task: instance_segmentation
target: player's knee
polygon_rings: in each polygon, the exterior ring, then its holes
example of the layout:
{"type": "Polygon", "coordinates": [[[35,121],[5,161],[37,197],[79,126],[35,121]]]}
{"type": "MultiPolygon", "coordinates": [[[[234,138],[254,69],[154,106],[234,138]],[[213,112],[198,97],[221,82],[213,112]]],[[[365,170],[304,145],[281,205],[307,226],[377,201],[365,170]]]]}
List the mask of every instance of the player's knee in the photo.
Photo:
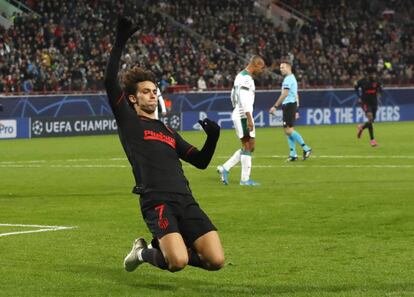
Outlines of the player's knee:
{"type": "Polygon", "coordinates": [[[221,256],[216,256],[210,260],[208,264],[209,270],[219,270],[224,267],[225,261],[224,255],[219,255],[221,256]]]}
{"type": "Polygon", "coordinates": [[[171,272],[176,272],[182,270],[188,263],[188,257],[182,256],[175,256],[168,260],[168,270],[171,272]]]}

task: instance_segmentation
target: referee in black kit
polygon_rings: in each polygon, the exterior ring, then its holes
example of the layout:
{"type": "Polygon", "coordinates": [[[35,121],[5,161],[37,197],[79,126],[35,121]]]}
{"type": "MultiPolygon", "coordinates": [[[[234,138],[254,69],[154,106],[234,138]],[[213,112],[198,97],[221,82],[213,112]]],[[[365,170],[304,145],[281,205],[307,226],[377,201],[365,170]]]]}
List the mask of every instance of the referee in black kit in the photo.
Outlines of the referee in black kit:
{"type": "Polygon", "coordinates": [[[156,79],[151,72],[135,66],[126,73],[123,79],[123,88],[119,85],[118,76],[119,64],[122,52],[128,39],[137,31],[138,27],[134,27],[128,18],[118,18],[115,42],[111,52],[105,75],[105,86],[110,104],[118,126],[119,137],[134,174],[136,185],[132,191],[139,195],[142,215],[153,237],[152,245],[148,246],[144,238],[138,238],[134,241],[132,249],[123,262],[126,271],[133,271],[142,263],[147,262],[159,268],[171,271],[178,271],[189,265],[209,270],[218,270],[224,266],[224,254],[217,230],[192,196],[188,181],[184,175],[180,158],[200,169],[206,169],[214,153],[220,132],[220,127],[214,122],[208,119],[199,122],[208,136],[201,151],[185,141],[177,132],[155,119],[155,112],[157,105],[157,93],[156,79]]]}
{"type": "Polygon", "coordinates": [[[364,125],[358,125],[357,137],[360,138],[364,130],[368,128],[369,133],[370,137],[370,143],[373,148],[378,145],[374,137],[374,131],[373,124],[375,120],[378,107],[378,98],[382,93],[382,89],[381,85],[378,81],[376,75],[376,69],[370,66],[367,70],[368,76],[367,78],[363,78],[356,83],[355,88],[358,98],[360,104],[365,113],[368,120],[364,125]]]}

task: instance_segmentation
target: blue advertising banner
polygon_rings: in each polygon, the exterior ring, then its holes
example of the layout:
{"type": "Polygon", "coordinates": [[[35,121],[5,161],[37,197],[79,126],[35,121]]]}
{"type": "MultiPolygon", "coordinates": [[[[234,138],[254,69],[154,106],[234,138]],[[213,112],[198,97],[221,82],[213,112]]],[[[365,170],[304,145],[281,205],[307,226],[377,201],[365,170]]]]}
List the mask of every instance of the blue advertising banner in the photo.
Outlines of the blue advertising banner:
{"type": "Polygon", "coordinates": [[[27,118],[11,118],[7,119],[0,119],[0,139],[8,139],[25,138],[29,138],[30,136],[29,125],[29,119],[27,118]]]}
{"type": "MultiPolygon", "coordinates": [[[[33,127],[29,125],[29,118],[35,118],[47,128],[51,125],[63,120],[73,122],[80,118],[89,120],[102,118],[109,121],[114,118],[107,100],[106,94],[96,94],[20,96],[0,96],[0,104],[2,108],[0,115],[1,124],[0,129],[0,138],[31,137],[33,127]],[[48,122],[43,123],[42,119],[46,117],[48,122]]],[[[360,107],[354,89],[335,89],[333,90],[308,90],[300,91],[300,117],[297,121],[296,125],[325,125],[359,123],[365,121],[365,115],[360,107]]],[[[206,117],[216,120],[224,129],[232,128],[230,92],[196,92],[177,94],[164,94],[164,98],[172,100],[172,110],[166,117],[160,118],[165,124],[177,130],[190,130],[199,129],[197,121],[206,117]]],[[[414,88],[391,88],[385,90],[380,100],[380,104],[377,114],[376,122],[393,121],[414,121],[414,88]]],[[[257,127],[282,126],[282,113],[279,109],[273,116],[268,113],[268,109],[279,95],[280,91],[256,91],[254,119],[257,127]]],[[[47,135],[61,134],[54,125],[54,132],[47,135]]],[[[40,136],[47,136],[45,131],[40,136]]],[[[110,133],[114,133],[112,128],[110,133]]]]}
{"type": "MultiPolygon", "coordinates": [[[[173,94],[164,96],[173,102],[172,107],[173,111],[179,112],[196,111],[227,111],[232,110],[230,98],[230,92],[210,92],[202,93],[192,92],[194,93],[173,94]]],[[[358,102],[356,94],[353,89],[333,89],[331,90],[307,90],[299,91],[300,99],[300,106],[305,108],[328,107],[326,108],[343,107],[358,107],[358,102]]],[[[391,88],[385,89],[380,99],[380,105],[387,106],[392,106],[414,103],[414,88],[391,88]]],[[[260,110],[268,110],[274,103],[280,94],[279,90],[274,91],[257,91],[255,97],[255,109],[260,110]]]]}
{"type": "MultiPolygon", "coordinates": [[[[0,97],[0,103],[3,107],[3,111],[0,114],[0,118],[46,117],[53,118],[77,116],[111,116],[112,112],[107,100],[106,94],[102,93],[100,94],[58,95],[18,96],[4,96],[0,97]]],[[[164,97],[172,100],[172,112],[178,113],[192,111],[202,111],[206,112],[215,111],[231,111],[230,92],[198,92],[174,94],[164,94],[164,97]]],[[[304,90],[299,92],[300,98],[300,106],[304,108],[317,108],[358,107],[357,97],[353,89],[334,89],[332,90],[304,90]]],[[[380,101],[382,106],[399,106],[409,104],[414,104],[414,88],[395,88],[391,89],[385,89],[380,101]]],[[[257,91],[255,101],[255,110],[268,110],[274,103],[280,93],[279,89],[274,91],[257,91]]]]}
{"type": "Polygon", "coordinates": [[[106,94],[82,94],[78,95],[59,95],[14,96],[0,97],[0,103],[3,107],[3,111],[0,114],[0,118],[10,117],[17,118],[42,117],[55,118],[64,117],[103,116],[112,116],[112,112],[108,102],[106,94]]]}
{"type": "MultiPolygon", "coordinates": [[[[352,124],[365,122],[366,118],[362,109],[358,107],[337,107],[335,108],[301,108],[299,112],[300,116],[296,123],[298,125],[323,125],[346,124],[352,124]]],[[[212,111],[208,112],[200,111],[198,112],[186,112],[182,113],[182,130],[199,130],[201,126],[196,122],[207,117],[215,121],[224,129],[228,129],[233,128],[233,123],[231,117],[232,111],[221,111],[223,112],[212,111]]],[[[410,121],[414,121],[414,104],[408,104],[400,106],[380,106],[377,111],[376,122],[387,122],[410,121]]],[[[275,114],[271,114],[266,110],[258,110],[254,112],[255,127],[271,127],[283,125],[281,110],[277,110],[275,114]]]]}

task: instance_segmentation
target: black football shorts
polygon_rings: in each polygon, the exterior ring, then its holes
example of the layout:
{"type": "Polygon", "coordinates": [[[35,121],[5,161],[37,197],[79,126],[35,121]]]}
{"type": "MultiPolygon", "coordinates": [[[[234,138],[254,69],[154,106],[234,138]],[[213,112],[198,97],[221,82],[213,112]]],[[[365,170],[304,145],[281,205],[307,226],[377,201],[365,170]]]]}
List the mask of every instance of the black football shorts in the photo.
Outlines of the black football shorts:
{"type": "Polygon", "coordinates": [[[181,234],[187,246],[191,247],[195,240],[208,232],[217,230],[209,218],[200,207],[191,194],[185,194],[162,192],[151,192],[140,195],[140,203],[142,215],[148,227],[154,238],[160,239],[167,234],[177,232],[181,234]]]}
{"type": "Polygon", "coordinates": [[[283,127],[285,128],[290,127],[294,127],[294,125],[296,118],[297,104],[296,102],[294,103],[289,103],[282,105],[283,113],[283,127]]]}
{"type": "Polygon", "coordinates": [[[364,103],[363,102],[361,106],[365,113],[365,114],[370,113],[372,113],[373,117],[374,121],[375,120],[378,107],[377,105],[370,104],[364,103]]]}

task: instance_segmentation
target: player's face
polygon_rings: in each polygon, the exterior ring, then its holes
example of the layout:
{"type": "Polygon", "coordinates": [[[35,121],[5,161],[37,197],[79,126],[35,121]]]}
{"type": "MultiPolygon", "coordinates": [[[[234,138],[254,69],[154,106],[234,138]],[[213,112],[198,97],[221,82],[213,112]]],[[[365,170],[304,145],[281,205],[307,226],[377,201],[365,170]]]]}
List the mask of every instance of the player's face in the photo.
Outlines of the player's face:
{"type": "Polygon", "coordinates": [[[288,74],[290,70],[290,66],[289,65],[285,63],[281,63],[280,66],[280,70],[282,75],[284,76],[288,74]]]}
{"type": "Polygon", "coordinates": [[[258,62],[254,64],[253,74],[252,72],[252,74],[256,77],[260,76],[264,71],[265,69],[265,64],[263,60],[259,60],[258,62]]]}
{"type": "Polygon", "coordinates": [[[149,81],[146,81],[138,83],[138,90],[136,96],[137,99],[138,97],[138,105],[141,110],[149,114],[152,114],[156,110],[158,102],[157,101],[157,88],[155,84],[153,82],[149,81]]]}

